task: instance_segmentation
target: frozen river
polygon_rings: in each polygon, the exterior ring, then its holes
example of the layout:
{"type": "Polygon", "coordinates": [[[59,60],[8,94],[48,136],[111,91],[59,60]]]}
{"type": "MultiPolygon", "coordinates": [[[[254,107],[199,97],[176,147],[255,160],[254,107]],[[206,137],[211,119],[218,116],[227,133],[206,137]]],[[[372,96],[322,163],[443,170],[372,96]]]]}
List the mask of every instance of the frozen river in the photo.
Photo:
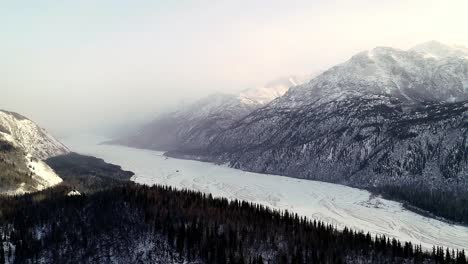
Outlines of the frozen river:
{"type": "Polygon", "coordinates": [[[123,169],[133,171],[136,175],[131,179],[138,183],[151,185],[156,184],[167,185],[179,188],[185,188],[210,193],[216,197],[236,198],[269,206],[273,208],[295,212],[301,215],[331,223],[339,228],[346,226],[356,230],[368,231],[374,234],[382,234],[402,240],[420,244],[426,248],[430,248],[434,245],[468,249],[468,227],[453,225],[417,214],[407,210],[399,203],[372,196],[369,192],[340,185],[278,176],[246,172],[209,163],[169,158],[164,157],[162,152],[129,148],[121,146],[97,145],[104,138],[88,137],[65,138],[63,141],[74,151],[83,154],[92,155],[103,159],[108,162],[120,165],[123,169]]]}

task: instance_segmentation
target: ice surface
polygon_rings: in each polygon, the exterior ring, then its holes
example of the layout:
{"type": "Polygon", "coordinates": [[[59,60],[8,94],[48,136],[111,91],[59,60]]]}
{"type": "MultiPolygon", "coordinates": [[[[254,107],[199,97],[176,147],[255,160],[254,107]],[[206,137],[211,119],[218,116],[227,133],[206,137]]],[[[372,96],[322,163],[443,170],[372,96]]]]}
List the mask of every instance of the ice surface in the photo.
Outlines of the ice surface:
{"type": "Polygon", "coordinates": [[[168,185],[179,188],[185,188],[213,194],[213,196],[240,199],[269,206],[273,208],[295,212],[301,215],[331,223],[339,228],[347,226],[356,230],[368,231],[374,234],[382,234],[402,240],[419,244],[428,249],[435,245],[468,250],[468,227],[454,225],[441,221],[419,215],[403,208],[400,203],[383,199],[372,195],[369,192],[340,185],[271,175],[245,172],[214,164],[187,160],[182,160],[164,157],[162,152],[128,148],[121,146],[99,145],[95,143],[106,140],[93,137],[80,137],[66,139],[65,143],[75,151],[101,158],[108,162],[120,165],[125,169],[133,171],[136,175],[131,179],[138,183],[151,185],[156,184],[168,185]]]}

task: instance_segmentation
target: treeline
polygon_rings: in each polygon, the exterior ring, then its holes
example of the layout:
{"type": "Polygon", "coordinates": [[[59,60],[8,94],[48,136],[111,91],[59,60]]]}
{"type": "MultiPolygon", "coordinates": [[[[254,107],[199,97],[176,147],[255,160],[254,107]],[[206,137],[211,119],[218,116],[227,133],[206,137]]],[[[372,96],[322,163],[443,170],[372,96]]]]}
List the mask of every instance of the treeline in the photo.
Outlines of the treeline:
{"type": "Polygon", "coordinates": [[[427,212],[433,217],[435,216],[444,218],[457,223],[468,224],[468,194],[466,191],[455,188],[449,189],[440,189],[435,187],[431,189],[422,184],[414,183],[410,185],[381,186],[370,190],[376,193],[381,194],[384,198],[401,201],[408,209],[415,210],[423,214],[427,212]]]}
{"type": "Polygon", "coordinates": [[[24,190],[31,186],[35,186],[35,182],[33,178],[31,172],[26,165],[26,163],[23,152],[13,146],[10,142],[0,139],[0,192],[6,191],[10,191],[15,190],[20,187],[20,183],[24,183],[24,190]]]}
{"type": "Polygon", "coordinates": [[[70,197],[59,195],[59,191],[49,191],[49,195],[39,198],[38,194],[0,199],[1,223],[0,238],[5,247],[0,247],[0,263],[13,260],[17,263],[137,263],[197,263],[220,264],[301,263],[444,263],[463,264],[467,263],[465,252],[434,247],[432,251],[424,251],[420,246],[382,236],[373,236],[347,229],[339,231],[332,226],[319,221],[312,221],[287,212],[278,212],[262,206],[240,201],[230,201],[191,191],[179,191],[166,187],[148,187],[129,183],[125,186],[99,192],[86,196],[70,197]]]}
{"type": "Polygon", "coordinates": [[[70,153],[47,159],[45,162],[63,179],[65,184],[75,189],[81,193],[88,193],[119,186],[130,180],[134,173],[129,171],[122,170],[120,166],[107,163],[103,160],[90,156],[86,156],[75,153],[70,153]]]}

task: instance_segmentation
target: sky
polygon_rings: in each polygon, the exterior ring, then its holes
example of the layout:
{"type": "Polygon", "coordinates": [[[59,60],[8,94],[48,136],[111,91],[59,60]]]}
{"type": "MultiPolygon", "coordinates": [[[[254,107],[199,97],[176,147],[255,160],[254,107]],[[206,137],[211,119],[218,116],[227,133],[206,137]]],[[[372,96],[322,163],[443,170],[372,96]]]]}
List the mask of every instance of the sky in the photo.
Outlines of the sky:
{"type": "Polygon", "coordinates": [[[18,112],[30,118],[59,136],[81,132],[108,131],[112,128],[130,127],[152,118],[158,113],[216,92],[230,93],[261,85],[275,79],[292,74],[308,74],[323,70],[348,59],[357,52],[379,46],[388,46],[405,49],[430,40],[437,40],[447,44],[468,45],[468,0],[291,0],[287,1],[267,0],[177,0],[40,0],[0,0],[0,108],[18,112]]]}

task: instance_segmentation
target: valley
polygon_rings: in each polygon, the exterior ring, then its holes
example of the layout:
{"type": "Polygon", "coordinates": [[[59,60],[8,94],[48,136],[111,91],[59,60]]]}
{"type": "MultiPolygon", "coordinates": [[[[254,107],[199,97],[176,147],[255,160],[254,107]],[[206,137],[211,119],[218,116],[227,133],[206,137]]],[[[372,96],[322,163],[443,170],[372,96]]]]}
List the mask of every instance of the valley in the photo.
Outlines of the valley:
{"type": "Polygon", "coordinates": [[[434,245],[463,249],[468,249],[468,227],[456,225],[419,215],[403,208],[402,204],[377,197],[366,191],[335,184],[270,175],[246,172],[230,168],[226,166],[188,160],[183,160],[165,157],[162,152],[129,148],[121,146],[98,145],[106,139],[90,136],[78,136],[63,140],[71,149],[85,155],[92,155],[112,163],[121,165],[123,169],[132,171],[136,174],[131,179],[138,183],[151,185],[156,184],[172,186],[181,189],[186,189],[210,193],[216,197],[223,197],[231,199],[239,199],[264,205],[277,209],[290,211],[310,218],[322,220],[339,228],[346,226],[350,228],[387,236],[421,245],[428,250],[434,245]]]}
{"type": "Polygon", "coordinates": [[[0,72],[0,264],[320,264],[468,264],[468,28],[468,0],[316,1],[57,1],[3,1],[0,10],[2,29],[0,72]]]}

